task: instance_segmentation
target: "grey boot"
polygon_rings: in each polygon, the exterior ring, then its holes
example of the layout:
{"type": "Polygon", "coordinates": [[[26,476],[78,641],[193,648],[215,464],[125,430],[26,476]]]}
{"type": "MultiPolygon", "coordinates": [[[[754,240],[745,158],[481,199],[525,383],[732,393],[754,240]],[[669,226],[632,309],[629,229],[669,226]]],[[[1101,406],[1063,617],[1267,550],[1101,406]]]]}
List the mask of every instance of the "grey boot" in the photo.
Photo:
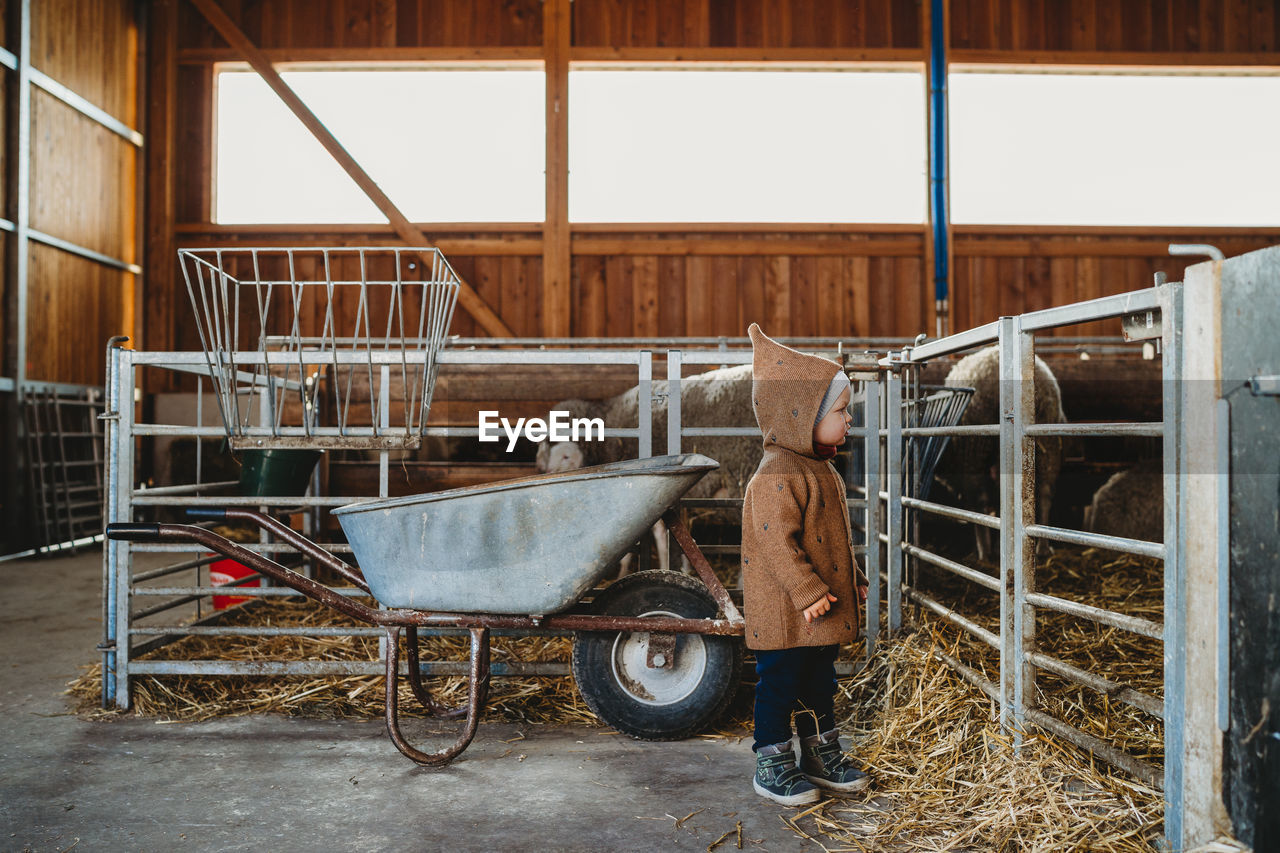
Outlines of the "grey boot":
{"type": "Polygon", "coordinates": [[[801,739],[801,756],[800,768],[806,778],[814,784],[834,791],[848,793],[863,790],[870,782],[870,778],[845,756],[835,729],[801,739]]]}
{"type": "Polygon", "coordinates": [[[752,785],[756,793],[786,806],[793,806],[816,802],[820,797],[819,792],[796,766],[795,755],[790,742],[761,747],[757,753],[757,766],[752,785]]]}

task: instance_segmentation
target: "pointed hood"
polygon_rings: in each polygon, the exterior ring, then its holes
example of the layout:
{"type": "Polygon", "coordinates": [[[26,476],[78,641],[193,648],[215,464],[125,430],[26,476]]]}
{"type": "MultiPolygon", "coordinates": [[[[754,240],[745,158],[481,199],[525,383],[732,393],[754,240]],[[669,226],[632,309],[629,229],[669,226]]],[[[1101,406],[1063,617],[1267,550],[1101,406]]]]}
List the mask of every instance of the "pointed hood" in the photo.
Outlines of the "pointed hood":
{"type": "Polygon", "coordinates": [[[765,449],[779,446],[808,457],[817,457],[813,441],[813,429],[822,400],[835,375],[843,368],[832,360],[799,352],[776,342],[763,333],[758,325],[753,322],[748,331],[753,347],[753,409],[762,433],[765,449]]]}

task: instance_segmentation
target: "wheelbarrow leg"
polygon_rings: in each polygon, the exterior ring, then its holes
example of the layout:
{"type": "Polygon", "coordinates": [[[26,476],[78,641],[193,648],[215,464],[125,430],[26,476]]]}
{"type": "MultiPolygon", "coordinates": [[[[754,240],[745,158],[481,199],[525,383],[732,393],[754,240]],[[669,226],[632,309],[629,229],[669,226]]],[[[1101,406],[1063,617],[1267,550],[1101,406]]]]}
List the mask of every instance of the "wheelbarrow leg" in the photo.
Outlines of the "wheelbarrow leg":
{"type": "MultiPolygon", "coordinates": [[[[455,708],[448,708],[436,701],[422,680],[420,671],[418,639],[416,626],[407,626],[406,631],[407,663],[409,681],[414,694],[420,704],[430,712],[433,716],[450,719],[466,716],[468,706],[462,705],[455,708]]],[[[482,650],[485,660],[482,670],[488,674],[488,662],[489,650],[487,642],[482,650]]],[[[482,708],[487,701],[488,680],[486,676],[480,702],[482,708]]]]}
{"type": "Polygon", "coordinates": [[[487,693],[489,677],[489,628],[471,628],[469,699],[466,722],[460,735],[453,745],[434,753],[426,753],[409,745],[400,731],[398,715],[398,678],[400,626],[388,626],[387,631],[386,671],[386,719],[389,736],[399,751],[417,764],[436,766],[447,764],[464,751],[474,738],[487,693]]]}
{"type": "Polygon", "coordinates": [[[664,513],[663,520],[717,604],[721,611],[730,622],[742,623],[742,616],[723,585],[718,579],[708,561],[698,546],[681,518],[678,510],[673,508],[664,513]]]}

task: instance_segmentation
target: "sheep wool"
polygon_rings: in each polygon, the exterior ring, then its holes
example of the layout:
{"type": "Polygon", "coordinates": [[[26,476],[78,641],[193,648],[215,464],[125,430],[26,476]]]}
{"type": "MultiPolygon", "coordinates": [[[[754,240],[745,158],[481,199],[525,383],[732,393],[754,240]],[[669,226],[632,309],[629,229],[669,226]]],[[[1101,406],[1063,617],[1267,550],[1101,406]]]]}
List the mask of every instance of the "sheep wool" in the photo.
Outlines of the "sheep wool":
{"type": "MultiPolygon", "coordinates": [[[[681,379],[681,424],[686,427],[749,427],[754,420],[750,403],[752,382],[751,365],[745,364],[710,371],[681,379]]],[[[742,496],[747,482],[758,466],[762,453],[759,441],[748,436],[685,436],[681,451],[701,453],[718,461],[721,467],[702,478],[687,494],[694,498],[736,498],[742,496]]],[[[569,412],[571,417],[601,417],[608,428],[635,427],[639,422],[639,387],[634,387],[603,401],[563,400],[552,408],[569,412]]],[[[594,465],[634,458],[638,455],[638,440],[628,437],[610,437],[602,441],[580,442],[577,447],[582,465],[594,465]]],[[[666,380],[654,380],[651,385],[652,401],[652,430],[655,452],[664,447],[668,430],[668,400],[670,389],[666,380]]],[[[539,471],[546,471],[551,455],[550,441],[540,442],[537,455],[539,471]]],[[[699,518],[723,517],[726,523],[738,523],[737,513],[720,510],[699,511],[699,518]]]]}
{"type": "Polygon", "coordinates": [[[854,556],[844,481],[831,463],[819,458],[813,442],[813,424],[826,391],[840,366],[829,360],[795,351],[768,338],[755,323],[748,329],[753,346],[753,408],[762,433],[763,457],[744,494],[741,547],[747,646],[753,649],[777,649],[853,642],[859,629],[860,610],[855,588],[858,567],[854,556]],[[830,592],[837,597],[828,613],[807,623],[802,611],[830,592]]]}
{"type": "Polygon", "coordinates": [[[1146,460],[1114,475],[1095,493],[1090,506],[1085,508],[1084,529],[1091,532],[1155,542],[1164,540],[1164,517],[1163,468],[1161,459],[1146,460]]]}

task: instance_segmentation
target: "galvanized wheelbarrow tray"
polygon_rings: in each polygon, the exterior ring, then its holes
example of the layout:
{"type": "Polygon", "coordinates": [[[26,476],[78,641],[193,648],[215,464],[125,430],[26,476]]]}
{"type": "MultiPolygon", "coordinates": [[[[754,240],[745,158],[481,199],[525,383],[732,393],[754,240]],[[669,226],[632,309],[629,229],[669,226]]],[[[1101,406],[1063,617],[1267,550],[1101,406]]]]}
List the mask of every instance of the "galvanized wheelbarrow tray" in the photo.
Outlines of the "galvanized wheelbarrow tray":
{"type": "Polygon", "coordinates": [[[191,543],[233,559],[344,614],[386,629],[386,719],[390,738],[402,753],[419,764],[443,765],[459,755],[472,741],[488,695],[490,629],[548,629],[574,632],[572,668],[581,694],[593,711],[616,729],[641,739],[678,739],[699,730],[724,711],[736,690],[742,655],[743,618],[673,507],[700,478],[719,464],[703,455],[687,454],[636,460],[423,495],[352,504],[335,510],[359,565],[355,568],[273,518],[245,509],[190,509],[195,517],[249,520],[376,598],[387,610],[368,606],[204,528],[192,525],[117,523],[106,528],[111,539],[191,543]],[[434,700],[420,678],[418,628],[466,628],[470,634],[470,681],[466,708],[446,709],[434,700]],[[615,581],[585,605],[581,600],[660,517],[665,521],[702,582],[673,572],[642,571],[615,581]],[[433,716],[467,716],[463,730],[453,745],[436,752],[423,752],[406,742],[399,725],[398,688],[401,631],[405,631],[408,680],[415,696],[433,716]]]}

